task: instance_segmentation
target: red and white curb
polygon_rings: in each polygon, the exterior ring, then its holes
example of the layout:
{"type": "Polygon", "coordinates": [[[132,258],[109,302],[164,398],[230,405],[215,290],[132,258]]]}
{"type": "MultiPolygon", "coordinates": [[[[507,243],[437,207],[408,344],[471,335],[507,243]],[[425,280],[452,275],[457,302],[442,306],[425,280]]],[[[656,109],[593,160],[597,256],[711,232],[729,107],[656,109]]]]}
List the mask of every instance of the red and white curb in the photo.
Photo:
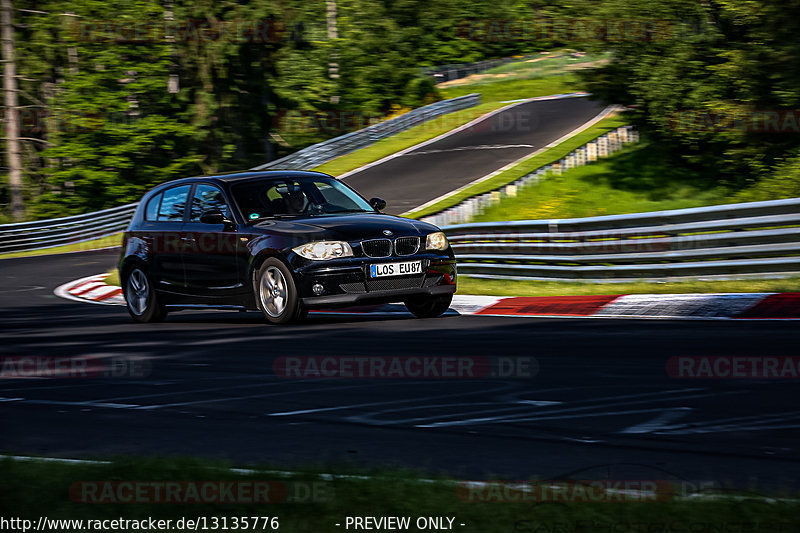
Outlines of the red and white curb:
{"type": "MultiPolygon", "coordinates": [[[[503,297],[472,295],[456,295],[450,308],[450,314],[494,316],[600,318],[691,319],[800,319],[800,293],[720,293],[716,294],[653,294],[529,297],[503,297]]],[[[71,281],[55,289],[55,295],[71,300],[106,305],[125,305],[121,287],[105,284],[106,273],[71,281]]],[[[343,309],[314,311],[314,313],[358,315],[362,314],[409,315],[402,304],[360,306],[343,309]]]]}
{"type": "Polygon", "coordinates": [[[474,313],[479,315],[602,318],[685,319],[800,319],[800,293],[720,293],[716,294],[654,294],[530,297],[519,297],[505,298],[474,313]]]}
{"type": "MultiPolygon", "coordinates": [[[[95,304],[125,306],[126,303],[120,287],[108,284],[104,281],[108,274],[100,274],[75,280],[57,287],[54,292],[57,296],[71,300],[95,304]]],[[[450,309],[460,314],[473,314],[496,303],[502,298],[489,296],[468,296],[456,295],[450,309]]],[[[314,313],[335,314],[364,314],[368,313],[391,314],[410,314],[402,304],[387,304],[385,305],[368,305],[332,310],[321,310],[313,311],[314,313]]]]}
{"type": "Polygon", "coordinates": [[[104,281],[108,274],[100,274],[72,281],[56,288],[54,292],[57,296],[68,299],[77,301],[108,305],[126,305],[121,288],[117,286],[106,284],[104,281]]]}

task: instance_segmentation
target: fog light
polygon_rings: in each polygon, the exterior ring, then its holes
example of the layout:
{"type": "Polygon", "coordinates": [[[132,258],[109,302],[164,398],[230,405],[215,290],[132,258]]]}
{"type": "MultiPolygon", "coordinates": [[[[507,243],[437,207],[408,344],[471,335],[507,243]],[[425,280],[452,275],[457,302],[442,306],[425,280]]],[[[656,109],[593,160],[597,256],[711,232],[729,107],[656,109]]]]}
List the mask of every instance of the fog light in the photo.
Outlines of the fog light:
{"type": "Polygon", "coordinates": [[[318,296],[324,293],[324,289],[323,285],[317,282],[313,284],[312,289],[313,293],[317,296],[318,296]]]}

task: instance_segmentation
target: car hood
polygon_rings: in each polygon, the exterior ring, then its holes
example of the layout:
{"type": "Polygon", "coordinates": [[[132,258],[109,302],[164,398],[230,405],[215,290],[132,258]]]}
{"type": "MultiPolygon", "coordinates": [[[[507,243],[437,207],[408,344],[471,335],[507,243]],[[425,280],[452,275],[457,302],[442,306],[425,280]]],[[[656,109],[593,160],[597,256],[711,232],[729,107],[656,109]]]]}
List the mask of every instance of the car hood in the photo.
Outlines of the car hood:
{"type": "Polygon", "coordinates": [[[364,213],[360,214],[320,216],[263,221],[251,226],[252,230],[271,232],[317,234],[326,238],[345,240],[356,240],[385,237],[384,230],[392,231],[393,236],[410,235],[422,236],[438,230],[434,225],[423,222],[391,215],[375,213],[364,213]]]}

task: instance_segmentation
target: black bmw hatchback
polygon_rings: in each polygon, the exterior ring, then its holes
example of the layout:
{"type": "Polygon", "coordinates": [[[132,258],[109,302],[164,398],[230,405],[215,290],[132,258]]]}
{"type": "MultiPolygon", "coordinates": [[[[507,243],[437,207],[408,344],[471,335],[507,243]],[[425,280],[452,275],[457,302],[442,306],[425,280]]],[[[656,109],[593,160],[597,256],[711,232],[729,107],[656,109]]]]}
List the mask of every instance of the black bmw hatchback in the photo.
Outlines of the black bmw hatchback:
{"type": "Polygon", "coordinates": [[[129,312],[137,322],[161,321],[170,310],[202,307],[226,309],[260,309],[271,323],[286,323],[303,319],[309,309],[342,307],[368,303],[402,302],[417,317],[436,317],[447,311],[456,288],[456,266],[453,252],[444,234],[434,225],[381,213],[386,203],[377,197],[368,201],[340,181],[323,173],[300,171],[261,171],[190,178],[167,182],[144,195],[124,236],[118,269],[129,312]]]}

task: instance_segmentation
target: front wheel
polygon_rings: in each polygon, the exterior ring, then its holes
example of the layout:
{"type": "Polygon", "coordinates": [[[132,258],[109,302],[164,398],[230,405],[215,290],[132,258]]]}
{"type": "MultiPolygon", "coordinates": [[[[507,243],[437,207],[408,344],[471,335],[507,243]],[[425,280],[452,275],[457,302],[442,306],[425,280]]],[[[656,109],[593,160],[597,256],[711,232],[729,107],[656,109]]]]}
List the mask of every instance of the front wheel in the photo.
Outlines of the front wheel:
{"type": "Polygon", "coordinates": [[[165,318],[167,313],[166,309],[159,301],[150,278],[143,269],[137,266],[129,270],[125,278],[124,286],[125,288],[124,294],[128,309],[132,318],[138,322],[144,323],[161,321],[165,318]]]}
{"type": "Polygon", "coordinates": [[[437,296],[427,296],[415,297],[405,301],[406,308],[418,318],[434,318],[440,316],[448,310],[453,298],[452,294],[437,296]]]}
{"type": "Polygon", "coordinates": [[[294,280],[287,266],[281,261],[275,258],[268,258],[262,265],[258,272],[256,279],[257,302],[268,321],[274,324],[283,324],[302,320],[306,315],[306,310],[302,307],[294,280]]]}

